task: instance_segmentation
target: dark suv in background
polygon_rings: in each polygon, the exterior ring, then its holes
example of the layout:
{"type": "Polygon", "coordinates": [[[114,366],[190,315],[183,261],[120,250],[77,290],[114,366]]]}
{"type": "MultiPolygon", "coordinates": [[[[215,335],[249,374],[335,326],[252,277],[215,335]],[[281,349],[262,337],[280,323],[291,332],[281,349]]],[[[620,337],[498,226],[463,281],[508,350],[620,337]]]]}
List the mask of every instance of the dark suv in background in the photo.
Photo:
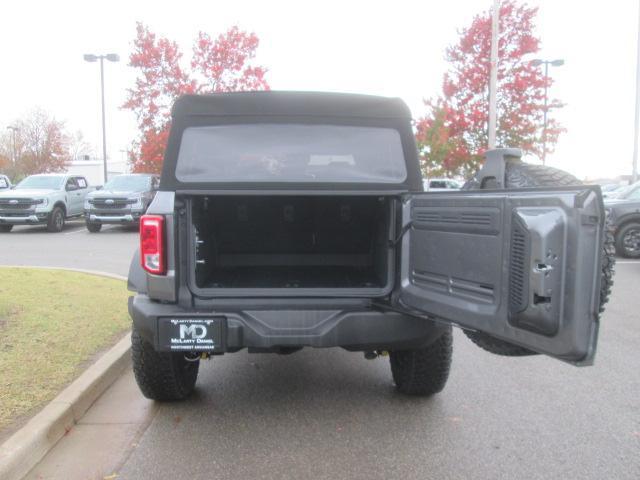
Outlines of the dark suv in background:
{"type": "Polygon", "coordinates": [[[632,258],[636,258],[640,257],[640,181],[627,187],[620,193],[613,198],[605,198],[605,205],[611,225],[614,229],[616,252],[623,257],[632,258]]]}
{"type": "Polygon", "coordinates": [[[153,199],[158,188],[159,182],[159,176],[150,174],[128,174],[115,176],[107,182],[102,189],[91,193],[86,197],[84,208],[87,229],[91,232],[96,233],[100,231],[103,224],[137,225],[140,219],[153,199]]]}

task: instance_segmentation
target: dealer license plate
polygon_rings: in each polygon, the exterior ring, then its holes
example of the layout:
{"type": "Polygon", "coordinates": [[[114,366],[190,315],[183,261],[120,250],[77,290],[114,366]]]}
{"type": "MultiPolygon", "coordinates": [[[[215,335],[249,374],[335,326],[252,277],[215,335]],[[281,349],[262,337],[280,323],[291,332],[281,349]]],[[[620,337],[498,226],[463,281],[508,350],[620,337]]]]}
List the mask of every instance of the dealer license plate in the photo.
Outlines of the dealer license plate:
{"type": "Polygon", "coordinates": [[[159,345],[161,350],[178,351],[186,351],[209,352],[222,350],[223,340],[224,318],[183,318],[159,318],[159,345]]]}

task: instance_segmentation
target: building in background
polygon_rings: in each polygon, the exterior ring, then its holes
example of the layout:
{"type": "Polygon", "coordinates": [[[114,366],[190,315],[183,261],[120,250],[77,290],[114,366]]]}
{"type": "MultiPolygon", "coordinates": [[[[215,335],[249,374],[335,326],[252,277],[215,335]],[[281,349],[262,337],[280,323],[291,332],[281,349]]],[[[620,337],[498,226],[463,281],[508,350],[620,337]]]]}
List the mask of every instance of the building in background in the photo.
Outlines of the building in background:
{"type": "MultiPolygon", "coordinates": [[[[99,185],[103,185],[103,159],[93,158],[87,155],[83,155],[67,163],[66,173],[76,175],[84,176],[88,180],[90,184],[95,186],[99,185]]],[[[129,166],[126,160],[120,160],[108,159],[107,164],[108,178],[120,174],[129,173],[129,166]]]]}

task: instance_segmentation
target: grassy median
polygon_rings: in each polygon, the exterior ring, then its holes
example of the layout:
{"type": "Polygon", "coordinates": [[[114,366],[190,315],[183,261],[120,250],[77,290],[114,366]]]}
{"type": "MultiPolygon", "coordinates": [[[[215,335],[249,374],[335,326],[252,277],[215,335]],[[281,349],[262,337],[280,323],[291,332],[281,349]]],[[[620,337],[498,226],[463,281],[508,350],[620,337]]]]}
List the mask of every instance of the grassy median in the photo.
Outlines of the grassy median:
{"type": "Polygon", "coordinates": [[[112,345],[130,326],[127,310],[126,282],[92,275],[65,271],[7,268],[0,267],[0,430],[30,413],[50,400],[75,378],[100,351],[112,345]]]}

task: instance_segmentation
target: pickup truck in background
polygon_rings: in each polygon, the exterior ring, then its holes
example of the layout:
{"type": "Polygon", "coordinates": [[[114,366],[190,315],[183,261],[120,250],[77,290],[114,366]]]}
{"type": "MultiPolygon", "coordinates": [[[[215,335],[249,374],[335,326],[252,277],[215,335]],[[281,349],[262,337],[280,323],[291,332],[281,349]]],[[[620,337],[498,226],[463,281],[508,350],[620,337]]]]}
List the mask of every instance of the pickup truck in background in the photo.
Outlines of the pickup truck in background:
{"type": "Polygon", "coordinates": [[[101,190],[88,193],[84,203],[86,226],[89,232],[96,233],[100,231],[103,224],[138,225],[140,219],[153,199],[158,188],[159,182],[159,176],[150,174],[127,174],[116,176],[109,180],[101,190]]]}
{"type": "Polygon", "coordinates": [[[11,231],[14,225],[33,225],[44,224],[49,232],[59,232],[63,229],[66,220],[75,217],[81,217],[84,212],[83,208],[86,195],[95,188],[90,187],[85,177],[65,174],[39,174],[29,176],[23,180],[13,189],[0,191],[0,232],[7,233],[11,231]]]}
{"type": "Polygon", "coordinates": [[[0,174],[0,191],[10,190],[12,186],[10,179],[5,175],[0,174]]]}

